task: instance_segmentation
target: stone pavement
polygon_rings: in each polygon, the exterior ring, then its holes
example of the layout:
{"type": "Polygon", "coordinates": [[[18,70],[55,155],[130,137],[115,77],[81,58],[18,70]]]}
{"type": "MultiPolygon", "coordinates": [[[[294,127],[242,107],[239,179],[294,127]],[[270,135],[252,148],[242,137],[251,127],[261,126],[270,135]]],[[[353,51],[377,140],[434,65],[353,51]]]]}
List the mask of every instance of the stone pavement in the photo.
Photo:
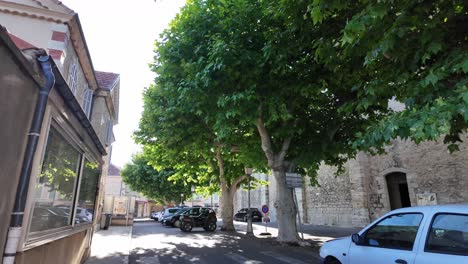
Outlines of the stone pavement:
{"type": "Polygon", "coordinates": [[[110,226],[108,230],[101,230],[97,232],[93,235],[93,239],[91,249],[91,257],[84,264],[128,264],[128,258],[131,248],[132,226],[110,226]]]}

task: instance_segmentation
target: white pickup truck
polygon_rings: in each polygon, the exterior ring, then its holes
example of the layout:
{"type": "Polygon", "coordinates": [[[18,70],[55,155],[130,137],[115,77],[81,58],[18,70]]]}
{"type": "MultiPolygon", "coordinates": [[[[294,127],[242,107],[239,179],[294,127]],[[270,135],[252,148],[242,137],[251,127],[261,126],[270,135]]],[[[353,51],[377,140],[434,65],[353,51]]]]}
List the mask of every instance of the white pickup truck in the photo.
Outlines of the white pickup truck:
{"type": "Polygon", "coordinates": [[[357,234],[347,237],[335,239],[327,242],[320,248],[320,257],[323,264],[448,264],[468,264],[468,205],[442,205],[438,206],[431,206],[411,207],[394,210],[381,217],[366,227],[357,234]]]}

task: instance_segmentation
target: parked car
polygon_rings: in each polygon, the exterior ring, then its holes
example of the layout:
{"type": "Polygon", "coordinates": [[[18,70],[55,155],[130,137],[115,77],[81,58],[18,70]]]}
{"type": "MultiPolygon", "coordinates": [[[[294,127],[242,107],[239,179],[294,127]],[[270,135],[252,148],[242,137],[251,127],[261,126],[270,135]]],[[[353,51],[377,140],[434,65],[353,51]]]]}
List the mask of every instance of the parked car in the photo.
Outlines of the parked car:
{"type": "MultiPolygon", "coordinates": [[[[81,223],[88,222],[92,222],[93,218],[93,214],[92,213],[88,211],[88,209],[80,207],[76,207],[75,223],[81,223]]],[[[70,205],[58,205],[53,207],[61,209],[64,211],[68,213],[70,212],[70,205]]]]}
{"type": "Polygon", "coordinates": [[[176,213],[164,218],[162,221],[163,225],[173,227],[180,227],[180,216],[184,214],[188,213],[191,208],[184,208],[182,209],[181,209],[177,212],[176,213]]]}
{"type": "Polygon", "coordinates": [[[173,215],[180,210],[181,210],[181,208],[175,207],[173,208],[168,208],[164,209],[160,217],[159,216],[159,220],[160,220],[162,224],[164,224],[163,222],[166,217],[169,217],[173,215]]]}
{"type": "Polygon", "coordinates": [[[153,212],[150,214],[150,218],[156,221],[159,221],[161,219],[161,215],[163,211],[156,211],[158,212],[153,212]]]}
{"type": "Polygon", "coordinates": [[[363,229],[358,233],[351,236],[332,240],[325,243],[320,250],[320,256],[323,264],[369,264],[373,263],[386,264],[394,263],[405,264],[430,264],[453,263],[468,263],[468,205],[441,205],[437,206],[411,207],[394,210],[381,217],[363,229]]]}
{"type": "MultiPolygon", "coordinates": [[[[248,218],[248,208],[241,208],[234,216],[234,220],[238,221],[242,221],[247,222],[248,218]]],[[[261,222],[263,217],[262,213],[260,212],[258,208],[250,208],[250,209],[252,213],[252,220],[253,222],[258,221],[256,222],[261,222]]]]}
{"type": "Polygon", "coordinates": [[[62,227],[68,225],[69,218],[69,214],[62,209],[51,206],[35,206],[34,209],[32,218],[30,231],[32,232],[45,230],[48,229],[62,227]]]}
{"type": "Polygon", "coordinates": [[[180,229],[185,232],[189,232],[195,227],[203,227],[205,231],[209,231],[212,232],[216,230],[217,226],[217,221],[216,214],[213,210],[209,208],[199,207],[190,208],[186,213],[179,216],[180,224],[180,229]]]}

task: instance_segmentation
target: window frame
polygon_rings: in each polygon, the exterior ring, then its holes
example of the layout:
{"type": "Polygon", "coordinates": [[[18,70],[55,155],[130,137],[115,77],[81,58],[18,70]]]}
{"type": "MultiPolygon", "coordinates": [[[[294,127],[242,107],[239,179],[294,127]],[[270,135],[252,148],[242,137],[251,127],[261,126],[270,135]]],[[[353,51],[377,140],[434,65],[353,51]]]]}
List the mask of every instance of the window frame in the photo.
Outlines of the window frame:
{"type": "Polygon", "coordinates": [[[415,237],[413,243],[412,248],[410,249],[399,248],[389,247],[376,246],[367,244],[359,244],[358,246],[370,247],[377,248],[388,249],[397,250],[410,251],[414,251],[415,249],[416,240],[417,240],[419,232],[423,225],[422,224],[426,215],[422,212],[399,212],[401,213],[396,213],[389,215],[388,215],[365,230],[360,236],[364,239],[366,238],[368,232],[382,222],[388,218],[396,215],[409,214],[420,215],[422,216],[420,221],[419,222],[415,237]]]}
{"type": "Polygon", "coordinates": [[[83,95],[83,99],[82,106],[83,110],[88,118],[89,120],[90,118],[92,109],[94,98],[94,90],[93,90],[88,87],[87,87],[84,92],[83,95]]]}
{"type": "MultiPolygon", "coordinates": [[[[80,186],[82,180],[83,160],[87,159],[92,162],[98,162],[100,173],[98,179],[98,183],[96,187],[96,194],[99,190],[99,184],[102,174],[102,165],[99,161],[99,156],[95,156],[95,153],[89,151],[89,146],[78,136],[77,131],[74,127],[61,112],[58,105],[53,102],[48,104],[42,125],[42,129],[33,163],[33,170],[31,174],[29,185],[28,196],[23,223],[24,231],[21,236],[19,251],[25,251],[72,235],[78,233],[88,230],[94,225],[95,219],[95,214],[93,214],[93,221],[86,223],[75,224],[76,210],[76,204],[78,201],[79,191],[78,186],[80,186]],[[62,227],[44,230],[36,232],[30,232],[35,202],[35,198],[33,194],[36,183],[40,175],[46,152],[49,134],[52,127],[61,135],[66,142],[78,152],[80,156],[79,163],[79,169],[75,179],[72,203],[73,209],[70,213],[70,218],[69,225],[62,227]]],[[[95,213],[97,205],[95,199],[94,208],[95,213]]]]}
{"type": "Polygon", "coordinates": [[[73,94],[76,95],[78,79],[78,64],[76,60],[73,60],[73,61],[70,66],[68,74],[68,85],[73,94]]]}
{"type": "Polygon", "coordinates": [[[459,213],[447,212],[438,212],[433,215],[427,230],[426,237],[424,243],[424,245],[423,252],[427,253],[440,254],[450,255],[463,256],[468,256],[468,253],[462,254],[464,253],[448,252],[443,252],[435,250],[430,250],[427,248],[432,227],[437,216],[442,215],[456,215],[468,217],[468,214],[459,213]]]}

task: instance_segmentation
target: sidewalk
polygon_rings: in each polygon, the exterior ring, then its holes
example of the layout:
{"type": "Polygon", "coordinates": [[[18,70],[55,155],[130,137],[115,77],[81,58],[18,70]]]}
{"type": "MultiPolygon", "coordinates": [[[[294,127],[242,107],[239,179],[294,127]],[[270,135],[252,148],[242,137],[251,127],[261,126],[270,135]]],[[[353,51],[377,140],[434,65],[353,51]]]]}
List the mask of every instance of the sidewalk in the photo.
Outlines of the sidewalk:
{"type": "Polygon", "coordinates": [[[108,230],[101,230],[97,232],[93,235],[93,239],[91,249],[91,255],[89,259],[84,264],[127,264],[130,250],[131,242],[132,230],[132,226],[110,226],[108,230]]]}
{"type": "MultiPolygon", "coordinates": [[[[303,223],[302,227],[304,234],[304,240],[312,240],[319,243],[321,245],[322,243],[334,238],[348,236],[350,236],[354,233],[356,233],[363,228],[355,227],[342,227],[330,226],[304,225],[303,223]]],[[[265,224],[256,222],[257,223],[253,223],[253,229],[254,235],[261,238],[260,233],[265,232],[265,224]]],[[[267,232],[271,233],[271,237],[277,237],[278,233],[277,223],[273,222],[269,222],[267,226],[267,232]]],[[[237,231],[238,232],[246,234],[247,223],[243,222],[235,222],[235,226],[237,231]]],[[[301,230],[298,226],[299,235],[301,236],[301,230]]],[[[220,225],[223,223],[217,223],[220,225]]]]}

